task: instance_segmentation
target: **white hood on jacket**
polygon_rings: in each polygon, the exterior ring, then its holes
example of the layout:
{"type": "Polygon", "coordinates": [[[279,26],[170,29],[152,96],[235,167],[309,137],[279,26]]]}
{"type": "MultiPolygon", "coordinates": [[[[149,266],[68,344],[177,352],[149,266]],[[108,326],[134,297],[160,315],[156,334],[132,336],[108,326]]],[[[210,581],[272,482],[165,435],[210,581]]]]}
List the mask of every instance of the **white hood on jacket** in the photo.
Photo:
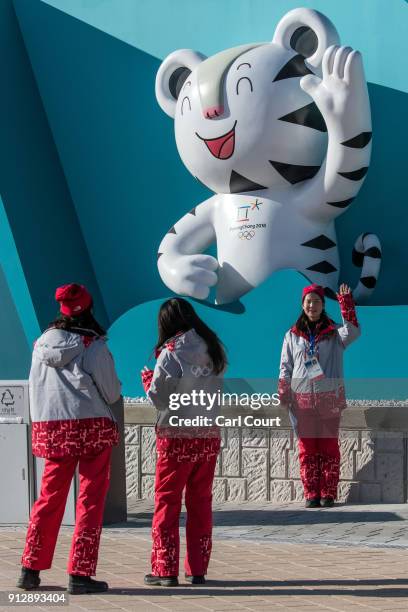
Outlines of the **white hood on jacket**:
{"type": "Polygon", "coordinates": [[[211,360],[207,351],[207,344],[195,330],[192,329],[179,336],[177,336],[173,339],[175,347],[175,349],[178,359],[190,364],[201,366],[207,366],[211,360]]]}
{"type": "Polygon", "coordinates": [[[80,353],[84,351],[84,345],[81,336],[61,329],[50,329],[43,334],[36,342],[34,348],[34,354],[37,359],[51,367],[57,368],[64,367],[77,357],[80,353]]]}

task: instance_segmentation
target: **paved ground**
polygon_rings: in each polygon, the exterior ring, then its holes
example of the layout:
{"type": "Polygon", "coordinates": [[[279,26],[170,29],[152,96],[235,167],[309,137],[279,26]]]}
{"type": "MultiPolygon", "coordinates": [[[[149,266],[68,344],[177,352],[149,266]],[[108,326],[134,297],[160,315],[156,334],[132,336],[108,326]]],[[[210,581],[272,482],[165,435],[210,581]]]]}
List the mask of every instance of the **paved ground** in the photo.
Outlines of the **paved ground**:
{"type": "MultiPolygon", "coordinates": [[[[183,583],[176,589],[153,588],[143,586],[143,574],[149,570],[151,503],[137,501],[130,504],[128,523],[104,528],[97,578],[109,580],[111,591],[101,596],[71,596],[68,610],[87,610],[164,611],[247,610],[251,611],[288,610],[309,612],[313,610],[351,611],[358,610],[408,610],[408,505],[340,506],[331,509],[306,510],[299,504],[278,505],[246,503],[216,505],[213,554],[206,586],[193,587],[183,583]]],[[[14,589],[24,538],[24,528],[11,526],[0,528],[0,590],[14,589]]],[[[71,528],[63,527],[61,532],[52,569],[42,574],[44,590],[61,590],[66,583],[65,566],[70,543],[71,528]]]]}
{"type": "MultiPolygon", "coordinates": [[[[303,504],[297,503],[280,504],[240,502],[214,504],[214,539],[246,539],[272,542],[303,543],[315,543],[331,545],[353,546],[388,547],[408,548],[408,504],[380,505],[340,505],[330,509],[305,509],[303,504]]],[[[152,502],[144,500],[134,500],[129,503],[127,529],[131,530],[137,527],[139,533],[150,534],[152,502]]]]}

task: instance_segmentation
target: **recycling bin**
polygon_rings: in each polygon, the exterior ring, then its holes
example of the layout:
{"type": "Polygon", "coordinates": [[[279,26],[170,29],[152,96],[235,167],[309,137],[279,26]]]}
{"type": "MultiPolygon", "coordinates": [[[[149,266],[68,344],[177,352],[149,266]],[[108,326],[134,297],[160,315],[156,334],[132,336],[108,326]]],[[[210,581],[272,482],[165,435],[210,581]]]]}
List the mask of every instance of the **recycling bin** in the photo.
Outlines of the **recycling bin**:
{"type": "Polygon", "coordinates": [[[34,488],[33,465],[33,457],[31,451],[31,438],[29,428],[29,410],[28,381],[17,380],[0,381],[0,501],[0,524],[15,523],[26,523],[29,515],[34,488]]]}

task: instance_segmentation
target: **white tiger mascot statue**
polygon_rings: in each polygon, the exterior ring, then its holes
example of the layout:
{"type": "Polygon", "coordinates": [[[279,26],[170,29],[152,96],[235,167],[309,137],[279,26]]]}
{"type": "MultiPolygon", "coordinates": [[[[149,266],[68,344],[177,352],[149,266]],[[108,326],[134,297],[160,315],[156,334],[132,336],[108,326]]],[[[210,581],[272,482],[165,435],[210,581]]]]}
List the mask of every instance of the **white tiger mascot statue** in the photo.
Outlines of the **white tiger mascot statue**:
{"type": "MultiPolygon", "coordinates": [[[[158,255],[158,269],[163,282],[177,294],[206,300],[212,287],[216,285],[216,304],[225,304],[237,300],[277,270],[294,268],[312,282],[324,286],[329,297],[333,297],[338,284],[340,262],[336,242],[335,219],[346,211],[362,186],[369,165],[371,149],[371,119],[368,92],[360,53],[340,44],[337,30],[325,16],[314,10],[300,8],[288,12],[278,24],[271,43],[256,43],[228,49],[208,58],[195,51],[183,49],[171,53],[161,64],[156,79],[156,97],[163,111],[174,119],[176,143],[182,160],[192,174],[216,194],[196,206],[170,228],[161,242],[158,255]],[[217,258],[203,252],[215,241],[217,245],[217,258]]],[[[377,236],[367,233],[356,239],[354,257],[363,270],[353,296],[359,304],[366,302],[376,283],[381,261],[381,248],[377,236]]]]}

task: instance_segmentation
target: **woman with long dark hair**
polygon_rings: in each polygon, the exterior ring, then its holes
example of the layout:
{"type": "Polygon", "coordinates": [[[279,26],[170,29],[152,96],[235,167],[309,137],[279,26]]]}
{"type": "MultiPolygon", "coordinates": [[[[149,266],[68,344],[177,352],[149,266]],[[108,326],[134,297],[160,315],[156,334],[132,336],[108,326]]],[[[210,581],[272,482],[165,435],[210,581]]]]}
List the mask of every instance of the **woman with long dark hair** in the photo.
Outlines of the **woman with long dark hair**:
{"type": "Polygon", "coordinates": [[[220,448],[220,438],[218,429],[212,426],[214,410],[210,413],[206,410],[206,406],[194,404],[194,392],[218,393],[227,363],[224,347],[216,335],[199,317],[189,302],[181,298],[172,298],[162,304],[158,317],[158,339],[155,349],[157,360],[154,371],[145,368],[142,372],[142,380],[148,396],[158,410],[156,429],[157,460],[155,482],[155,508],[152,529],[153,544],[151,557],[152,573],[145,576],[145,583],[150,585],[173,586],[178,585],[179,563],[179,520],[184,489],[187,514],[186,532],[187,550],[185,562],[185,577],[191,584],[203,584],[210,557],[212,541],[212,486],[217,458],[220,448]],[[172,427],[172,415],[180,421],[205,414],[210,420],[206,425],[172,427]],[[184,395],[191,398],[190,402],[181,402],[175,411],[171,400],[184,395]]]}
{"type": "Polygon", "coordinates": [[[325,304],[324,287],[314,284],[304,288],[302,295],[302,311],[297,321],[285,335],[282,349],[279,387],[281,403],[289,408],[292,422],[298,438],[300,472],[303,485],[307,508],[320,507],[332,507],[336,498],[340,467],[339,430],[341,412],[346,406],[343,372],[343,351],[361,334],[356,316],[354,303],[350,289],[346,284],[342,284],[337,295],[344,324],[338,325],[328,317],[324,309],[325,304]]]}
{"type": "Polygon", "coordinates": [[[116,374],[112,357],[106,345],[106,332],[92,315],[92,297],[83,285],[71,284],[57,288],[55,296],[60,305],[60,314],[35,343],[29,380],[33,454],[46,459],[39,497],[32,508],[22,561],[22,570],[17,586],[28,591],[40,585],[39,571],[50,568],[71,482],[77,466],[79,473],[79,493],[77,501],[75,526],[68,566],[69,581],[68,590],[71,594],[102,592],[109,588],[106,582],[90,578],[95,575],[105,500],[109,485],[110,462],[112,446],[118,444],[118,427],[109,406],[120,398],[121,386],[116,374]]]}

